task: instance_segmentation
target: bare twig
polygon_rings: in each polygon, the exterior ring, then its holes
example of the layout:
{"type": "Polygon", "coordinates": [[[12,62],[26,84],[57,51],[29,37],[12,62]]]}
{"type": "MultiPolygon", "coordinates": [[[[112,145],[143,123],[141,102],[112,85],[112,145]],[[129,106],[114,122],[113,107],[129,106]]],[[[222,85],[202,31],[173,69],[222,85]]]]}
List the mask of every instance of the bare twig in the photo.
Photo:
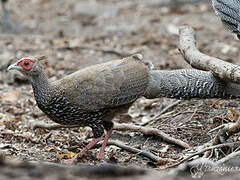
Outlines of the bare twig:
{"type": "Polygon", "coordinates": [[[131,147],[127,145],[126,145],[119,141],[109,140],[107,144],[108,145],[113,145],[125,150],[139,155],[146,157],[155,162],[157,162],[164,159],[160,158],[162,157],[157,156],[150,152],[145,150],[140,150],[136,148],[131,147]]]}
{"type": "Polygon", "coordinates": [[[240,120],[236,121],[235,123],[227,124],[225,125],[223,129],[220,130],[216,136],[213,141],[213,145],[219,144],[224,142],[231,136],[235,134],[240,132],[240,120]]]}
{"type": "Polygon", "coordinates": [[[70,128],[81,127],[78,125],[69,125],[53,124],[48,124],[41,121],[36,121],[38,122],[33,122],[35,123],[31,124],[31,128],[34,130],[38,128],[43,129],[54,130],[62,128],[70,128]]]}
{"type": "Polygon", "coordinates": [[[116,123],[114,123],[114,129],[120,131],[127,131],[127,130],[136,132],[140,132],[146,135],[155,135],[162,138],[165,141],[169,143],[175,144],[180,146],[184,148],[189,148],[190,146],[186,143],[181,140],[171,137],[165,133],[155,128],[146,127],[140,126],[130,124],[120,123],[122,124],[116,123]]]}
{"type": "Polygon", "coordinates": [[[187,161],[195,156],[200,155],[205,152],[216,148],[220,148],[228,146],[232,146],[236,144],[240,144],[240,141],[237,142],[231,143],[229,143],[221,144],[213,146],[208,147],[202,150],[192,154],[185,158],[180,161],[179,162],[169,166],[167,167],[170,168],[175,167],[187,161]]]}
{"type": "MultiPolygon", "coordinates": [[[[146,135],[155,135],[162,138],[166,142],[178,145],[184,148],[189,148],[190,146],[186,143],[180,140],[174,138],[159,130],[155,128],[146,127],[129,124],[121,123],[123,124],[115,123],[114,124],[114,130],[123,131],[129,131],[140,132],[146,135]]],[[[80,127],[78,126],[68,126],[56,124],[48,124],[41,122],[35,122],[32,127],[33,129],[40,128],[44,129],[53,130],[61,128],[69,128],[80,127]]]]}
{"type": "MultiPolygon", "coordinates": [[[[237,120],[235,123],[227,124],[222,125],[222,130],[221,128],[215,137],[212,141],[211,144],[214,145],[220,144],[225,142],[229,137],[235,134],[240,132],[240,120],[237,120]]],[[[204,157],[209,157],[211,153],[209,152],[211,151],[206,151],[204,155],[204,157]]]]}
{"type": "MultiPolygon", "coordinates": [[[[240,132],[240,124],[239,119],[237,122],[229,124],[223,124],[222,126],[218,126],[222,128],[222,130],[221,128],[215,137],[211,142],[211,145],[216,145],[226,142],[227,139],[231,136],[235,134],[240,132]]],[[[211,153],[210,151],[206,151],[204,155],[205,158],[209,157],[210,155],[211,157],[211,153]]]]}
{"type": "Polygon", "coordinates": [[[214,57],[211,57],[207,55],[200,52],[196,47],[196,36],[195,32],[192,28],[187,26],[184,26],[179,29],[179,49],[185,60],[193,67],[197,69],[208,71],[210,71],[216,76],[225,81],[230,82],[240,83],[240,66],[229,63],[214,57]]]}
{"type": "Polygon", "coordinates": [[[152,123],[160,119],[162,115],[168,111],[170,109],[174,107],[180,103],[181,101],[182,100],[178,100],[168,106],[166,107],[155,116],[151,119],[148,121],[141,124],[143,126],[148,125],[146,124],[152,123]]]}
{"type": "Polygon", "coordinates": [[[47,143],[47,140],[51,137],[52,133],[53,132],[49,132],[45,138],[44,139],[47,143]]]}
{"type": "Polygon", "coordinates": [[[212,129],[207,133],[211,133],[218,130],[223,128],[225,125],[223,124],[219,126],[218,126],[215,128],[212,129]]]}
{"type": "MultiPolygon", "coordinates": [[[[223,128],[219,130],[219,131],[215,137],[211,142],[211,145],[215,145],[220,144],[226,142],[227,139],[231,136],[235,134],[240,132],[240,119],[239,119],[234,123],[229,124],[225,124],[221,126],[219,126],[219,127],[223,128]]],[[[210,156],[211,155],[210,151],[206,151],[204,155],[205,158],[206,156],[206,158],[210,156]]]]}
{"type": "Polygon", "coordinates": [[[231,159],[232,159],[240,155],[240,151],[236,151],[238,152],[233,152],[221,159],[216,162],[219,166],[220,165],[230,160],[231,159]]]}
{"type": "Polygon", "coordinates": [[[190,117],[187,121],[187,122],[192,120],[192,119],[196,114],[197,110],[196,108],[190,117]]]}

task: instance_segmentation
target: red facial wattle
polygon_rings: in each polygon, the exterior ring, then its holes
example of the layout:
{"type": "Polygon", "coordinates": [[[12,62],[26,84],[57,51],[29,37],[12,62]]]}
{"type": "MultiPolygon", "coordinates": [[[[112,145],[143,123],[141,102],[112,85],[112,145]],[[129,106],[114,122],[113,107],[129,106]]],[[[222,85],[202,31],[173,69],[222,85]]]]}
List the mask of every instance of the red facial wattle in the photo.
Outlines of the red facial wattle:
{"type": "Polygon", "coordinates": [[[30,71],[32,69],[33,63],[30,59],[25,59],[21,60],[21,61],[17,63],[17,66],[19,66],[23,68],[23,70],[28,71],[30,71]]]}

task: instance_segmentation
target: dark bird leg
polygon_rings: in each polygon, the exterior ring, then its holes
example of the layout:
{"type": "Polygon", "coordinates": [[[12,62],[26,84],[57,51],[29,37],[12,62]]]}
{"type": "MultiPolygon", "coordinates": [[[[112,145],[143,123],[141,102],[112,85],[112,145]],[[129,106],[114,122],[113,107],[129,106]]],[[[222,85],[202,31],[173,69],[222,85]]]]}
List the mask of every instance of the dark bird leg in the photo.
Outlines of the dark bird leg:
{"type": "Polygon", "coordinates": [[[94,135],[95,138],[84,148],[76,155],[71,159],[70,159],[66,162],[71,163],[77,160],[78,157],[83,154],[89,150],[97,144],[101,139],[103,135],[101,134],[105,133],[103,131],[103,127],[104,127],[107,131],[107,133],[104,139],[104,141],[101,148],[99,153],[97,157],[97,158],[101,159],[105,159],[105,155],[104,154],[107,143],[113,130],[113,123],[110,121],[103,121],[102,124],[103,125],[96,124],[91,126],[90,124],[91,129],[92,128],[94,135]]]}
{"type": "Polygon", "coordinates": [[[113,126],[110,130],[108,130],[106,135],[104,139],[104,141],[101,148],[99,153],[97,157],[99,159],[105,159],[105,155],[104,154],[107,143],[113,130],[113,126]]]}
{"type": "Polygon", "coordinates": [[[70,164],[76,161],[79,156],[84,154],[85,153],[93,147],[94,147],[96,143],[98,143],[101,139],[103,137],[98,137],[100,138],[95,138],[84,148],[77,154],[72,158],[68,160],[67,159],[67,163],[71,163],[70,164]]]}
{"type": "Polygon", "coordinates": [[[82,154],[83,154],[89,150],[93,147],[94,147],[96,143],[98,143],[101,139],[103,137],[98,137],[100,138],[95,138],[84,148],[80,151],[79,155],[82,154]]]}
{"type": "MultiPolygon", "coordinates": [[[[82,155],[95,146],[95,144],[97,144],[101,139],[104,133],[103,125],[105,128],[105,122],[104,125],[95,122],[95,124],[90,124],[89,127],[91,127],[95,138],[84,148],[77,154],[71,159],[68,160],[67,163],[72,163],[77,160],[77,158],[81,155],[82,155]]],[[[108,135],[107,133],[106,137],[109,137],[104,139],[106,139],[106,141],[109,139],[110,134],[108,135]]],[[[106,124],[108,128],[110,126],[107,122],[106,124]]],[[[101,156],[105,157],[104,156],[104,151],[101,156]]],[[[102,147],[101,150],[104,149],[102,150],[106,149],[102,147]]],[[[112,126],[113,128],[113,124],[112,122],[112,126]]]]}
{"type": "Polygon", "coordinates": [[[99,153],[97,157],[99,159],[105,159],[105,155],[104,154],[107,143],[113,130],[113,123],[110,121],[104,121],[102,122],[103,126],[107,132],[106,137],[105,135],[104,141],[101,148],[99,153]]]}

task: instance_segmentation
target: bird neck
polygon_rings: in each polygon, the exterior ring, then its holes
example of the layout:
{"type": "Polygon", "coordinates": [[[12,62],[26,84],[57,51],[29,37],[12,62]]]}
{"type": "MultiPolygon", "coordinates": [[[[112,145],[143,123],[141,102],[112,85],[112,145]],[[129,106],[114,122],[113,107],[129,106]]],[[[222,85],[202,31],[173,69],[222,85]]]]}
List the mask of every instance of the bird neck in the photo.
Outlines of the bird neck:
{"type": "Polygon", "coordinates": [[[37,102],[40,101],[48,101],[51,96],[51,89],[50,84],[46,75],[42,70],[39,74],[35,75],[30,77],[30,81],[32,85],[33,90],[35,98],[37,102]]]}

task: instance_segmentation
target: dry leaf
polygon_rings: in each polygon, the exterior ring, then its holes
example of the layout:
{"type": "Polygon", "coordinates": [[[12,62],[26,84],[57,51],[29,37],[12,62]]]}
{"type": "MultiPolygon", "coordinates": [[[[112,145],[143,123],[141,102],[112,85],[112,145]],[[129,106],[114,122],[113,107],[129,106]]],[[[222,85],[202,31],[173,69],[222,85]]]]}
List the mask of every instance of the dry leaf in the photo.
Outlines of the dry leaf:
{"type": "Polygon", "coordinates": [[[219,99],[217,100],[216,101],[214,105],[213,103],[214,108],[219,109],[221,108],[221,104],[219,99]]]}
{"type": "Polygon", "coordinates": [[[199,118],[199,115],[195,115],[192,117],[196,120],[199,120],[200,116],[199,118]]]}
{"type": "Polygon", "coordinates": [[[72,159],[70,158],[74,157],[75,154],[71,152],[63,154],[61,154],[59,155],[60,159],[72,159]]]}
{"type": "Polygon", "coordinates": [[[7,93],[1,97],[2,102],[15,103],[16,103],[16,102],[19,98],[20,93],[17,91],[13,92],[7,93]]]}
{"type": "Polygon", "coordinates": [[[124,161],[125,163],[130,161],[133,157],[134,156],[130,155],[126,157],[125,157],[121,160],[122,164],[124,161]]]}
{"type": "Polygon", "coordinates": [[[167,164],[168,162],[169,164],[169,159],[167,158],[163,158],[157,161],[157,163],[158,166],[163,166],[167,164]]]}
{"type": "Polygon", "coordinates": [[[233,109],[229,109],[232,114],[234,121],[237,121],[239,118],[239,113],[237,112],[233,109]]]}

